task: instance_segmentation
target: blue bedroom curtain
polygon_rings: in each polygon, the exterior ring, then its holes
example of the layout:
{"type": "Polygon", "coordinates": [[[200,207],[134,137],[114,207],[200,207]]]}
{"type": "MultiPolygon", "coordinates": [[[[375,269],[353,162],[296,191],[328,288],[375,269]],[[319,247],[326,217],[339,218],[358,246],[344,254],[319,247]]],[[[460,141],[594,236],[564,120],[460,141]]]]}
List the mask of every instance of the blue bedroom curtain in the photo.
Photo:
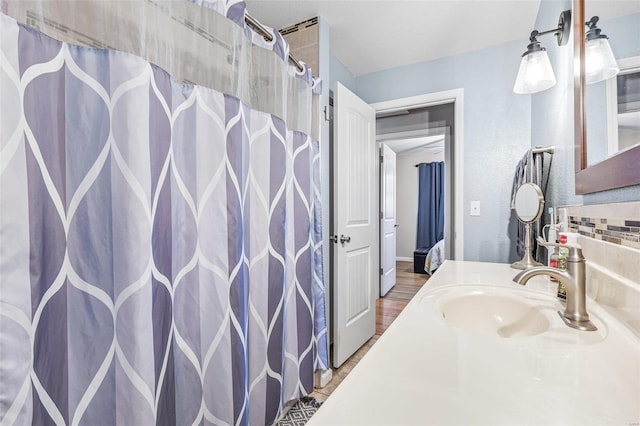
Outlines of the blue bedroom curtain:
{"type": "Polygon", "coordinates": [[[318,142],[277,116],[247,106],[241,99],[206,87],[180,82],[166,71],[138,56],[117,51],[87,48],[57,41],[0,13],[0,309],[0,424],[33,425],[174,425],[178,424],[261,425],[275,422],[288,401],[312,392],[314,370],[328,368],[322,263],[318,142]]]}
{"type": "Polygon", "coordinates": [[[418,216],[416,248],[423,248],[428,250],[440,240],[444,238],[444,209],[445,199],[444,190],[445,166],[444,162],[434,162],[430,163],[422,163],[418,164],[419,182],[418,205],[418,216]]]}

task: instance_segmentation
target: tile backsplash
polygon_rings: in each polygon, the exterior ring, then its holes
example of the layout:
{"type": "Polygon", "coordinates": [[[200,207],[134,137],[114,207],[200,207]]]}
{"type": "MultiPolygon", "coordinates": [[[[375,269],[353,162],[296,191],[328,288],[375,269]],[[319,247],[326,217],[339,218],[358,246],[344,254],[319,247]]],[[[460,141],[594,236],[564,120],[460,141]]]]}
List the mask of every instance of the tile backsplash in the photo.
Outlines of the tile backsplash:
{"type": "Polygon", "coordinates": [[[582,247],[584,255],[587,260],[587,293],[609,312],[625,324],[640,337],[640,202],[629,202],[582,206],[570,206],[566,207],[569,218],[569,229],[580,234],[579,241],[582,247]]]}
{"type": "Polygon", "coordinates": [[[640,219],[632,220],[621,218],[597,218],[591,217],[569,216],[570,228],[582,235],[592,238],[640,249],[640,219]]]}

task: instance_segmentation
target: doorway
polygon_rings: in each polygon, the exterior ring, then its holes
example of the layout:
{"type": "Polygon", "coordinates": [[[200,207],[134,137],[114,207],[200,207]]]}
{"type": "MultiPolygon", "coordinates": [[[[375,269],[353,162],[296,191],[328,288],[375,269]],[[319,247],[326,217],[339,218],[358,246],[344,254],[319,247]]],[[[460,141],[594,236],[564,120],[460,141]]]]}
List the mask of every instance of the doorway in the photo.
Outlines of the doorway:
{"type": "MultiPolygon", "coordinates": [[[[462,140],[463,136],[462,121],[462,89],[414,97],[395,100],[371,105],[377,110],[376,125],[377,141],[390,147],[397,155],[396,165],[398,176],[394,180],[398,183],[397,198],[397,241],[397,261],[413,261],[413,252],[416,247],[416,236],[418,187],[416,165],[424,163],[444,161],[446,165],[445,170],[445,259],[463,259],[462,220],[462,140]]],[[[381,268],[381,283],[380,296],[384,295],[389,288],[388,284],[384,285],[382,278],[386,278],[387,271],[381,268]]],[[[385,249],[381,231],[381,261],[385,249]]],[[[384,178],[381,174],[381,190],[384,178]]],[[[381,204],[381,214],[385,211],[381,204]]]]}
{"type": "MultiPolygon", "coordinates": [[[[413,253],[417,249],[419,192],[418,164],[440,163],[446,163],[445,170],[449,165],[445,158],[445,144],[450,141],[450,131],[447,127],[427,128],[430,123],[426,121],[422,124],[426,127],[419,132],[426,134],[411,135],[407,136],[404,131],[390,134],[378,134],[378,139],[385,148],[394,152],[396,157],[393,181],[397,183],[396,206],[396,236],[397,244],[395,250],[396,254],[396,260],[413,262],[413,253]]],[[[381,181],[389,179],[386,175],[380,175],[381,181]]],[[[387,249],[381,239],[381,247],[383,252],[387,249]]],[[[386,206],[382,205],[381,208],[384,215],[386,206]]],[[[445,199],[449,198],[449,194],[445,194],[445,199]]],[[[381,190],[386,186],[382,184],[381,190]]]]}
{"type": "MultiPolygon", "coordinates": [[[[394,114],[403,109],[410,110],[452,103],[455,113],[455,119],[445,132],[445,156],[451,165],[446,172],[446,185],[450,194],[445,211],[445,216],[453,218],[445,230],[445,239],[448,243],[447,259],[462,259],[462,208],[455,209],[456,204],[462,207],[462,89],[455,90],[373,104],[367,104],[337,82],[336,88],[333,121],[335,127],[331,145],[331,196],[332,212],[330,216],[331,228],[331,265],[330,306],[332,354],[332,364],[339,367],[363,343],[375,333],[375,301],[380,293],[379,254],[379,225],[372,226],[379,220],[379,209],[377,145],[375,138],[376,115],[394,114]],[[360,184],[367,184],[360,189],[352,188],[360,184]]],[[[417,129],[402,129],[403,133],[417,129]]]]}

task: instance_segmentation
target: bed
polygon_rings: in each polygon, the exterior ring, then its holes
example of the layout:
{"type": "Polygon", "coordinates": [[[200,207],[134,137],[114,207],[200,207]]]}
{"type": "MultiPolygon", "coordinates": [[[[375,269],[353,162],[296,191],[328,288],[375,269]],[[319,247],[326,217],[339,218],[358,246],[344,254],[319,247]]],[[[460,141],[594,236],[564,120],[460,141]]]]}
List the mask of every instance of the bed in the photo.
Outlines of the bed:
{"type": "Polygon", "coordinates": [[[444,240],[439,240],[429,251],[425,259],[425,263],[424,270],[430,275],[445,261],[444,240]]]}

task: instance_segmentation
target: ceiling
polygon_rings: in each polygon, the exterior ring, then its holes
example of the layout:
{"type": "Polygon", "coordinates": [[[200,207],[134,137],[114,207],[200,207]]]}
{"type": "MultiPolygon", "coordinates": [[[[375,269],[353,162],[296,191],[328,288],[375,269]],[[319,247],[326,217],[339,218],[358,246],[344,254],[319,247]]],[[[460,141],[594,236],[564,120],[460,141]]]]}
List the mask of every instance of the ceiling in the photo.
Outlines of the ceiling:
{"type": "Polygon", "coordinates": [[[440,135],[423,136],[411,138],[404,138],[384,140],[384,143],[392,149],[398,155],[412,155],[425,152],[429,152],[431,154],[435,154],[442,153],[444,150],[445,141],[444,134],[438,134],[440,135]]]}
{"type": "MultiPolygon", "coordinates": [[[[280,29],[320,15],[330,27],[330,52],[355,76],[361,75],[476,50],[514,40],[523,40],[523,53],[526,48],[526,40],[534,27],[541,0],[302,0],[245,0],[247,13],[269,27],[280,29]]],[[[588,16],[597,14],[604,19],[639,12],[640,0],[588,0],[586,10],[588,16]]],[[[556,25],[556,21],[547,23],[540,31],[552,29],[556,25]]],[[[566,5],[565,0],[545,0],[559,1],[566,5]]]]}
{"type": "MultiPolygon", "coordinates": [[[[330,41],[331,55],[338,59],[353,75],[357,76],[472,51],[515,40],[523,40],[522,51],[526,50],[526,41],[533,28],[542,31],[552,29],[558,21],[550,22],[543,28],[534,28],[541,0],[298,0],[245,0],[247,13],[266,26],[281,29],[320,15],[330,28],[330,41]]],[[[640,12],[640,0],[588,0],[586,15],[598,14],[603,19],[640,12]]],[[[405,139],[390,142],[394,151],[407,155],[421,149],[438,149],[444,141],[405,139]]]]}
{"type": "MultiPolygon", "coordinates": [[[[245,0],[247,13],[265,25],[280,29],[320,15],[330,27],[330,41],[331,53],[355,76],[361,75],[471,51],[513,40],[526,40],[534,27],[540,0],[348,0],[339,1],[326,0],[245,0]]],[[[523,52],[527,46],[523,43],[523,52]]]]}

